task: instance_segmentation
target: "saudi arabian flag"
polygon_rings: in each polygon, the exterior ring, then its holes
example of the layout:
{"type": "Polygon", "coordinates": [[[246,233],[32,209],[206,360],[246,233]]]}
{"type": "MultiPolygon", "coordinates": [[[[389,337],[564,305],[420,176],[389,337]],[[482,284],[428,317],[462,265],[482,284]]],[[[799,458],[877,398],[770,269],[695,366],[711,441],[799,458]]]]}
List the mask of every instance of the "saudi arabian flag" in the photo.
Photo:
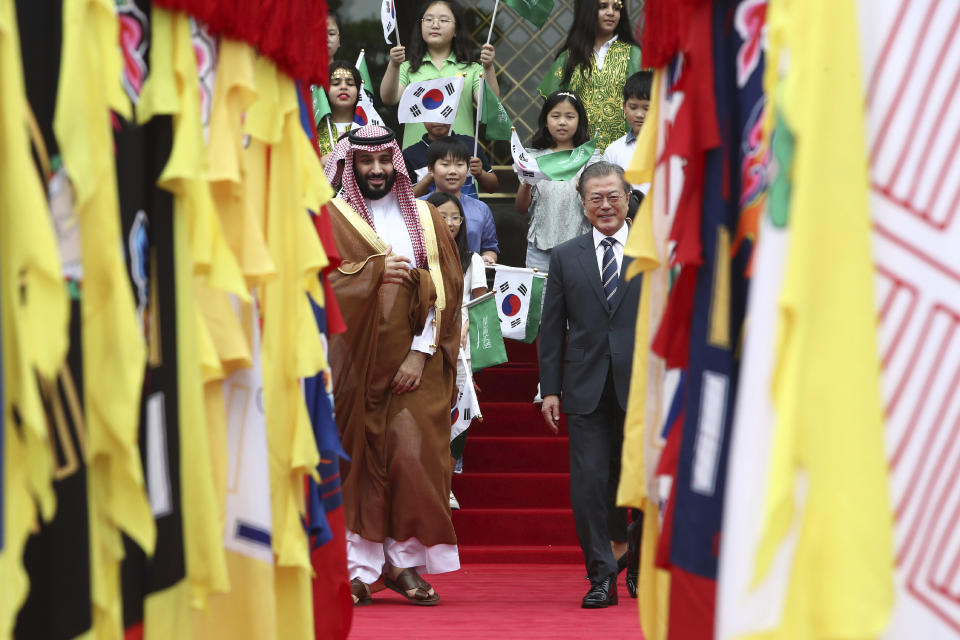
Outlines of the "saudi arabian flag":
{"type": "Polygon", "coordinates": [[[492,140],[510,140],[513,124],[501,102],[486,82],[482,81],[483,89],[483,95],[480,107],[480,121],[485,124],[486,138],[492,140]]]}
{"type": "Polygon", "coordinates": [[[501,332],[496,300],[493,293],[488,293],[469,302],[465,306],[468,310],[470,347],[472,368],[474,372],[506,362],[507,358],[503,337],[501,332]]]}
{"type": "Polygon", "coordinates": [[[554,9],[554,0],[503,0],[505,4],[513,9],[523,17],[540,29],[545,23],[554,9]]]}
{"type": "Polygon", "coordinates": [[[541,172],[551,180],[558,181],[566,181],[575,176],[588,162],[596,150],[597,139],[596,136],[573,150],[559,151],[538,157],[536,161],[541,172]]]}
{"type": "Polygon", "coordinates": [[[365,60],[365,50],[361,49],[360,53],[357,60],[356,67],[361,78],[361,85],[366,91],[372,94],[374,90],[374,86],[365,60]]]}
{"type": "MultiPolygon", "coordinates": [[[[466,437],[466,431],[474,419],[482,420],[482,416],[476,395],[472,374],[469,368],[467,368],[465,378],[458,394],[457,403],[451,411],[451,438],[450,442],[451,454],[452,458],[460,458],[463,453],[466,437]]],[[[461,352],[461,361],[464,361],[462,350],[461,352]]]]}
{"type": "Polygon", "coordinates": [[[527,334],[527,324],[533,296],[533,271],[529,269],[511,268],[498,265],[496,271],[494,283],[494,290],[500,322],[500,326],[503,337],[521,341],[525,341],[527,334]]]}
{"type": "Polygon", "coordinates": [[[527,317],[526,332],[523,342],[532,343],[536,338],[539,333],[541,314],[545,290],[546,274],[535,273],[532,282],[530,306],[527,317]]]}
{"type": "Polygon", "coordinates": [[[331,113],[331,107],[330,107],[326,90],[321,86],[313,85],[311,86],[313,109],[315,125],[319,126],[322,119],[331,113]]]}

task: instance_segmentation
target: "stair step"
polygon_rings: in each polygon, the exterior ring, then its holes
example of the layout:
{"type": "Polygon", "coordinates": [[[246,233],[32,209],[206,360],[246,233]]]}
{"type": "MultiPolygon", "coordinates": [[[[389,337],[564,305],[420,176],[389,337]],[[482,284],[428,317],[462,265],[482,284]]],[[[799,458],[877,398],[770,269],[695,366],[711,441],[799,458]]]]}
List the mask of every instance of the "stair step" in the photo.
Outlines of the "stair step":
{"type": "Polygon", "coordinates": [[[571,509],[485,509],[465,508],[453,512],[453,522],[460,545],[487,545],[492,543],[510,545],[573,545],[577,544],[573,515],[571,509]]]}
{"type": "MultiPolygon", "coordinates": [[[[569,508],[569,474],[563,473],[482,473],[466,471],[453,477],[453,490],[462,507],[477,508],[569,508]]],[[[466,469],[472,469],[472,459],[465,457],[466,469]]]]}
{"type": "Polygon", "coordinates": [[[539,374],[536,366],[525,365],[511,366],[506,366],[487,369],[477,373],[475,380],[480,389],[477,399],[482,403],[486,397],[500,401],[511,401],[531,403],[537,391],[539,380],[539,374]]]}
{"type": "Polygon", "coordinates": [[[579,564],[583,562],[583,555],[579,546],[571,545],[460,545],[458,549],[462,564],[491,564],[495,563],[514,564],[559,564],[574,563],[579,564]]]}
{"type": "MultiPolygon", "coordinates": [[[[483,421],[475,421],[471,427],[469,434],[489,436],[533,436],[554,437],[544,422],[540,409],[540,405],[536,405],[528,400],[524,402],[484,402],[481,397],[479,400],[483,421]]],[[[565,436],[568,432],[566,416],[561,413],[560,428],[560,434],[565,436]]]]}
{"type": "Polygon", "coordinates": [[[569,447],[568,438],[563,436],[547,437],[526,437],[480,436],[468,436],[464,459],[469,468],[477,472],[494,473],[498,472],[545,473],[569,473],[569,447]]]}
{"type": "Polygon", "coordinates": [[[538,359],[536,347],[535,343],[526,343],[510,339],[504,341],[508,358],[508,362],[516,364],[523,363],[527,363],[536,366],[538,359]]]}

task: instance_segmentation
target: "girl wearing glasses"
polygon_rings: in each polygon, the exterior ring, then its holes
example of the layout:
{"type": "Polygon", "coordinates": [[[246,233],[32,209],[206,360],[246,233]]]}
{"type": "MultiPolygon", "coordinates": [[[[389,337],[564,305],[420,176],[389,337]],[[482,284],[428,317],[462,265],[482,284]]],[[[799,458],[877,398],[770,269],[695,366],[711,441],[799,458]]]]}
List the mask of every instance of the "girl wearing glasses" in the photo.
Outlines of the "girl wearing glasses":
{"type": "Polygon", "coordinates": [[[640,50],[632,36],[626,8],[620,0],[581,0],[576,6],[573,25],[566,41],[552,66],[538,88],[540,95],[545,97],[557,89],[566,89],[575,92],[582,97],[592,130],[599,130],[598,149],[604,151],[608,145],[628,131],[621,102],[621,93],[627,78],[640,70],[641,58],[640,50]]]}
{"type": "MultiPolygon", "coordinates": [[[[381,83],[381,98],[385,105],[396,106],[406,86],[414,82],[442,78],[452,78],[462,73],[465,77],[464,87],[471,87],[479,100],[479,81],[481,76],[499,97],[499,88],[493,64],[495,53],[493,45],[486,44],[481,47],[479,62],[474,61],[473,46],[465,25],[460,6],[451,0],[431,0],[422,6],[406,47],[396,46],[391,48],[389,62],[381,83]]],[[[464,89],[452,130],[454,134],[474,136],[473,94],[464,89]]],[[[409,123],[404,126],[402,148],[406,149],[420,141],[426,131],[424,125],[419,123],[409,123]]]]}
{"type": "MultiPolygon", "coordinates": [[[[464,281],[462,305],[487,292],[487,283],[484,261],[478,253],[469,251],[467,240],[467,223],[460,200],[455,196],[448,193],[436,191],[425,200],[436,207],[444,219],[457,247],[463,272],[464,281]]],[[[461,306],[461,347],[464,357],[457,360],[457,389],[461,388],[466,375],[463,360],[470,367],[470,346],[468,338],[469,322],[468,311],[461,306]]],[[[451,442],[451,457],[456,473],[460,473],[465,439],[465,434],[451,442]]],[[[451,509],[459,509],[460,506],[451,489],[449,500],[451,509]]]]}

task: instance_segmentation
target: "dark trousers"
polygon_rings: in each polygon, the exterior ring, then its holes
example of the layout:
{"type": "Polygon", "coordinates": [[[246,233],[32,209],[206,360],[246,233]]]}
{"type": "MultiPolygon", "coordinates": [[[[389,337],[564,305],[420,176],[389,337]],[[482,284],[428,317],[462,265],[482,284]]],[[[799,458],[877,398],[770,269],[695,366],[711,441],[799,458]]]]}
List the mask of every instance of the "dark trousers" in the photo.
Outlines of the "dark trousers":
{"type": "Polygon", "coordinates": [[[617,560],[613,555],[609,541],[627,541],[627,509],[614,507],[620,475],[625,413],[618,403],[611,373],[608,372],[605,387],[598,406],[591,414],[568,414],[570,458],[570,492],[577,536],[584,555],[585,564],[590,581],[597,581],[617,572],[617,560]]]}

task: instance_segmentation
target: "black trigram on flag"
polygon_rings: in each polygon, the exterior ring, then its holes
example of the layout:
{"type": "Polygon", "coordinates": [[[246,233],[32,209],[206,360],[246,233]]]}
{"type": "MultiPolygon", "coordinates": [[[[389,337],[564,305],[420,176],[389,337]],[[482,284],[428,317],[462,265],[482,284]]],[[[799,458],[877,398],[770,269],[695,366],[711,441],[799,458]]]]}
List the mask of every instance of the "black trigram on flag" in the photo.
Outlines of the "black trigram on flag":
{"type": "Polygon", "coordinates": [[[418,98],[422,96],[425,91],[424,87],[420,86],[422,87],[419,87],[415,90],[413,95],[418,98]]]}
{"type": "Polygon", "coordinates": [[[521,174],[525,177],[530,178],[535,177],[535,173],[530,171],[523,171],[522,169],[521,174]]]}
{"type": "Polygon", "coordinates": [[[501,293],[504,293],[509,290],[510,286],[510,284],[506,282],[505,282],[500,285],[499,289],[501,293]]]}
{"type": "Polygon", "coordinates": [[[512,328],[516,328],[521,322],[521,318],[517,318],[510,322],[511,329],[512,328]]]}
{"type": "Polygon", "coordinates": [[[518,287],[519,292],[523,295],[526,295],[528,291],[527,287],[523,284],[521,283],[518,287]]]}
{"type": "Polygon", "coordinates": [[[422,112],[418,105],[413,105],[409,108],[411,113],[414,117],[418,117],[422,112]]]}
{"type": "Polygon", "coordinates": [[[454,84],[452,83],[448,83],[444,85],[444,90],[446,91],[447,95],[453,95],[455,91],[454,84]]]}
{"type": "Polygon", "coordinates": [[[453,110],[450,106],[446,106],[441,110],[441,114],[444,118],[449,117],[449,116],[453,111],[453,110]]]}
{"type": "Polygon", "coordinates": [[[472,411],[469,407],[463,410],[463,420],[467,422],[468,422],[472,419],[471,415],[472,411]]]}

